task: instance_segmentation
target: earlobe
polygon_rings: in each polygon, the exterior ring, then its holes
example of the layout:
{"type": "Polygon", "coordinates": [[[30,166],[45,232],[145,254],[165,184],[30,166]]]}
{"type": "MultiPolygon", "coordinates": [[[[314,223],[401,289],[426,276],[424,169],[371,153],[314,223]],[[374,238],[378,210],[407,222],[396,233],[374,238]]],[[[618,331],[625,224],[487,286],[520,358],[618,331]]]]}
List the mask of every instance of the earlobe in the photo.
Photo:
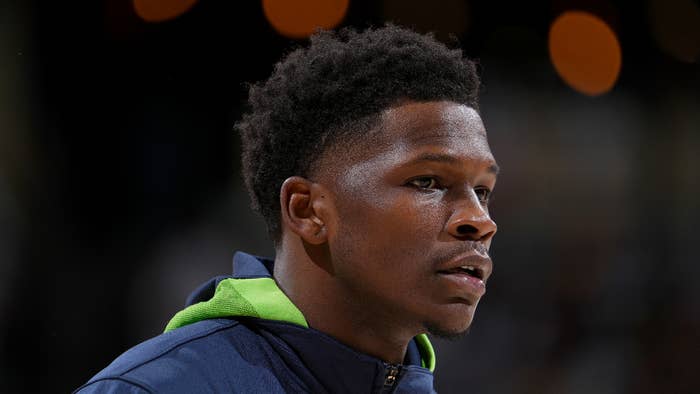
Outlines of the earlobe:
{"type": "Polygon", "coordinates": [[[317,245],[327,242],[327,233],[325,223],[315,208],[315,200],[318,196],[311,181],[302,177],[295,176],[289,178],[284,181],[280,191],[281,217],[283,225],[303,239],[306,243],[317,245]]]}

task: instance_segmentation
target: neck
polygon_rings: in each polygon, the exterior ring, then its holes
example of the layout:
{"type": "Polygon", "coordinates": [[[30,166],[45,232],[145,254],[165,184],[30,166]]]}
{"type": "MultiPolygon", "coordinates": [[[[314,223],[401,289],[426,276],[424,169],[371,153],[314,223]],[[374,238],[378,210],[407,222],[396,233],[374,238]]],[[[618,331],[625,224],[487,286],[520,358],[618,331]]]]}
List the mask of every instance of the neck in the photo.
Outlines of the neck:
{"type": "Polygon", "coordinates": [[[298,247],[289,247],[290,242],[282,242],[283,246],[277,249],[273,276],[281,289],[303,314],[310,326],[331,336],[359,351],[393,364],[403,363],[408,342],[420,331],[401,323],[393,311],[372,305],[363,304],[362,298],[355,294],[340,282],[333,274],[332,264],[326,251],[302,245],[300,241],[298,247]]]}

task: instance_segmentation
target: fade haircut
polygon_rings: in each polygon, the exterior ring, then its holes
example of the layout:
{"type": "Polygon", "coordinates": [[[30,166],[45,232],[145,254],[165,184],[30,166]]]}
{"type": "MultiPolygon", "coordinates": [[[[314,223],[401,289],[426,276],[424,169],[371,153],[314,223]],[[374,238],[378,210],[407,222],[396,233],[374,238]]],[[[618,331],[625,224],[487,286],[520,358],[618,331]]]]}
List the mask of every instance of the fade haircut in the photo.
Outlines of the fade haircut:
{"type": "Polygon", "coordinates": [[[251,86],[249,91],[248,110],[236,126],[242,138],[242,174],[252,202],[252,207],[264,217],[270,237],[276,244],[281,238],[280,208],[280,188],[285,179],[294,175],[309,178],[314,169],[314,164],[328,147],[368,134],[383,110],[407,101],[451,101],[469,106],[478,110],[479,79],[474,62],[463,57],[461,49],[451,49],[436,40],[431,34],[425,35],[394,25],[387,25],[380,28],[370,28],[360,32],[350,28],[345,28],[336,32],[322,31],[311,36],[309,46],[295,50],[276,64],[270,78],[251,86]]]}

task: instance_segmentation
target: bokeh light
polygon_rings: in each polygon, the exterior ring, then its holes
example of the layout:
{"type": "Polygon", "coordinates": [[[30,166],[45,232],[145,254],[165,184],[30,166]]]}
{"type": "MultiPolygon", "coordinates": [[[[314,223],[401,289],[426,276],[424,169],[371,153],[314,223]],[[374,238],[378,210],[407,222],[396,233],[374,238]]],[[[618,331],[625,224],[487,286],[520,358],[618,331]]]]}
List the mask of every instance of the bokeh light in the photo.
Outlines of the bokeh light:
{"type": "Polygon", "coordinates": [[[581,11],[567,11],[558,16],[551,26],[549,33],[549,51],[551,60],[557,72],[564,81],[575,90],[584,94],[594,96],[608,92],[614,85],[619,75],[622,60],[620,44],[615,33],[602,19],[590,13],[581,11]]]}
{"type": "Polygon", "coordinates": [[[297,39],[308,37],[318,29],[330,29],[335,27],[343,20],[348,8],[349,0],[297,0],[293,1],[285,0],[262,0],[263,11],[268,21],[276,31],[285,36],[297,39]]]}
{"type": "Polygon", "coordinates": [[[649,5],[649,14],[652,33],[655,40],[662,50],[677,59],[689,63],[696,62],[700,57],[700,6],[692,0],[650,0],[649,5]]]}
{"type": "Polygon", "coordinates": [[[139,17],[145,21],[150,22],[161,22],[173,19],[183,14],[193,7],[197,2],[197,0],[133,0],[133,4],[134,10],[139,17]]]}

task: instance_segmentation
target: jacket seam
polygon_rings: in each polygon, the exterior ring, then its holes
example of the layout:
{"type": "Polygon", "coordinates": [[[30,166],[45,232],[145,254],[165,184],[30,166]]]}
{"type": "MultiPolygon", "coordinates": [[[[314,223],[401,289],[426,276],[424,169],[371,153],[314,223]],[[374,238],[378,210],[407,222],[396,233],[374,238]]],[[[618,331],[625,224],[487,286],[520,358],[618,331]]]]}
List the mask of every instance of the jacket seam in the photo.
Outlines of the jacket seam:
{"type": "Polygon", "coordinates": [[[216,333],[223,330],[230,328],[239,324],[239,322],[234,320],[229,320],[231,321],[222,327],[218,327],[210,329],[202,333],[201,334],[178,343],[168,348],[157,355],[150,358],[130,368],[119,374],[113,376],[123,376],[146,364],[150,363],[156,359],[161,357],[177,348],[202,338],[216,333]]]}
{"type": "MultiPolygon", "coordinates": [[[[325,389],[324,393],[331,392],[321,382],[315,375],[305,364],[302,358],[292,350],[286,347],[289,346],[282,340],[276,337],[271,338],[263,338],[269,343],[274,340],[274,345],[272,346],[276,351],[280,351],[285,353],[299,360],[309,372],[311,376],[315,379],[317,384],[325,389]]],[[[291,382],[302,392],[308,391],[308,387],[304,383],[300,377],[296,373],[289,373],[292,378],[291,382]]],[[[290,372],[293,370],[289,365],[284,358],[280,358],[281,361],[290,372]]]]}
{"type": "Polygon", "coordinates": [[[116,376],[111,376],[100,378],[96,380],[89,382],[77,389],[74,393],[77,393],[82,390],[90,386],[99,382],[106,381],[114,380],[121,381],[130,385],[135,386],[151,394],[157,392],[149,385],[143,382],[138,381],[131,378],[119,375],[114,375],[116,376]]]}

